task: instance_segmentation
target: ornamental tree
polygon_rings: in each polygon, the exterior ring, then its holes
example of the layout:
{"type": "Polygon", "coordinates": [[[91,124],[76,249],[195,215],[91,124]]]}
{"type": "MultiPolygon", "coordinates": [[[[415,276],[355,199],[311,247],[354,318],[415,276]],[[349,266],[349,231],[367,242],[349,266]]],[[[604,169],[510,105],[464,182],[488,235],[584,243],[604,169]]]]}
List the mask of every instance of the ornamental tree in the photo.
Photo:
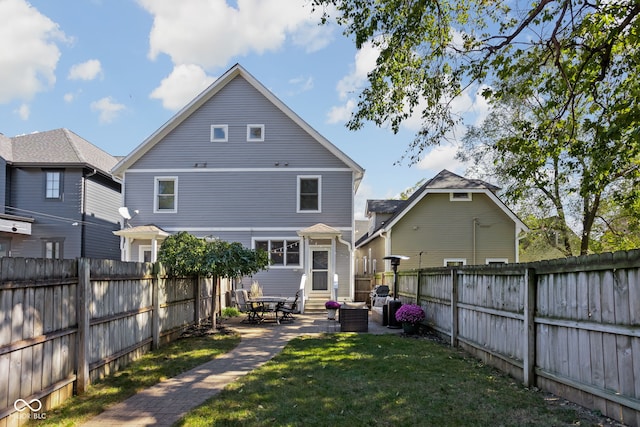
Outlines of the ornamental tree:
{"type": "Polygon", "coordinates": [[[163,243],[158,254],[158,260],[168,269],[170,276],[191,276],[210,277],[214,279],[214,289],[212,297],[212,323],[214,330],[216,326],[216,312],[215,301],[220,278],[232,279],[254,274],[267,268],[269,264],[268,254],[264,250],[258,249],[254,250],[246,248],[238,242],[231,243],[217,239],[209,241],[205,239],[196,237],[184,231],[168,237],[163,243]]]}

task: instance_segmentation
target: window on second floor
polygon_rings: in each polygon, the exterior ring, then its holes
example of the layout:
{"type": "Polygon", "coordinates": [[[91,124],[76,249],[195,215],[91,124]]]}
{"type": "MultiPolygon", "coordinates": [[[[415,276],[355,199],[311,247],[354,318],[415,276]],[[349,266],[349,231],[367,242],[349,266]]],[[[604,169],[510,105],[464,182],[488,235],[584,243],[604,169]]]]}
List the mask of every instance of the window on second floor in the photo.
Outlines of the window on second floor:
{"type": "Polygon", "coordinates": [[[53,200],[62,198],[62,171],[45,171],[45,198],[53,200]]]}
{"type": "Polygon", "coordinates": [[[178,181],[178,177],[155,177],[155,184],[154,212],[160,212],[173,213],[177,212],[177,203],[178,181]]]}
{"type": "Polygon", "coordinates": [[[260,142],[264,141],[264,125],[256,124],[248,124],[247,127],[247,142],[260,142]]]}
{"type": "Polygon", "coordinates": [[[452,192],[454,193],[450,193],[450,201],[472,201],[472,197],[471,193],[467,192],[452,192]]]}
{"type": "Polygon", "coordinates": [[[211,125],[211,137],[210,135],[211,142],[228,142],[228,125],[211,125]]]}
{"type": "Polygon", "coordinates": [[[321,212],[321,178],[318,176],[298,176],[298,199],[297,212],[321,212]]]}

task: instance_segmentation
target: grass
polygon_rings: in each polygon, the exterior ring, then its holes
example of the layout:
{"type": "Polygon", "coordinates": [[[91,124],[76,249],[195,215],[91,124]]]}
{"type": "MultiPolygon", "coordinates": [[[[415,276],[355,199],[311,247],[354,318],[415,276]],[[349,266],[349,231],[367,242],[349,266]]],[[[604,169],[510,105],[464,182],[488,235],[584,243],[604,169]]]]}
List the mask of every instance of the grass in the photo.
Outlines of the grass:
{"type": "Polygon", "coordinates": [[[69,399],[60,407],[47,411],[47,419],[34,422],[39,426],[49,425],[54,426],[72,426],[86,421],[90,418],[104,411],[108,406],[120,402],[146,388],[191,369],[233,349],[240,341],[240,336],[236,334],[211,334],[180,339],[162,347],[156,351],[148,353],[122,370],[91,385],[86,394],[69,399]]]}
{"type": "Polygon", "coordinates": [[[322,426],[333,425],[356,426],[404,426],[427,425],[451,426],[538,426],[589,425],[578,411],[568,406],[550,406],[541,393],[523,387],[513,379],[456,350],[430,340],[388,335],[348,334],[334,334],[320,337],[302,337],[292,340],[279,355],[259,369],[231,384],[221,393],[187,415],[179,424],[185,426],[322,426]]]}

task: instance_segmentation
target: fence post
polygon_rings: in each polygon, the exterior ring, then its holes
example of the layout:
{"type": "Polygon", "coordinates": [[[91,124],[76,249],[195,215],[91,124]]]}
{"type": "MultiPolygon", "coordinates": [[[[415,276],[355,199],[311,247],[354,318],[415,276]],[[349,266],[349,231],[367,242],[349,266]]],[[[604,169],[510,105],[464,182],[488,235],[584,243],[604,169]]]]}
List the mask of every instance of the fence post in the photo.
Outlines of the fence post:
{"type": "Polygon", "coordinates": [[[201,290],[204,281],[202,277],[198,275],[195,280],[194,287],[194,323],[198,325],[201,323],[201,290]]]}
{"type": "Polygon", "coordinates": [[[160,338],[160,315],[159,292],[159,284],[161,273],[160,267],[158,262],[156,262],[153,268],[152,291],[152,303],[153,307],[152,316],[152,349],[156,350],[159,348],[160,338]]]}
{"type": "Polygon", "coordinates": [[[536,336],[535,322],[536,302],[536,274],[534,268],[529,268],[525,270],[524,283],[525,288],[524,301],[524,330],[526,337],[523,343],[524,347],[523,352],[523,373],[524,385],[528,387],[535,384],[534,374],[535,372],[536,336]]]}
{"type": "Polygon", "coordinates": [[[90,269],[90,261],[86,258],[78,258],[78,265],[77,310],[77,367],[77,394],[84,394],[90,382],[89,370],[90,354],[89,346],[90,338],[90,312],[91,292],[90,269]]]}
{"type": "Polygon", "coordinates": [[[453,269],[451,271],[451,280],[452,284],[451,297],[451,346],[456,347],[458,343],[457,334],[458,336],[458,310],[457,308],[459,275],[457,270],[453,269]]]}

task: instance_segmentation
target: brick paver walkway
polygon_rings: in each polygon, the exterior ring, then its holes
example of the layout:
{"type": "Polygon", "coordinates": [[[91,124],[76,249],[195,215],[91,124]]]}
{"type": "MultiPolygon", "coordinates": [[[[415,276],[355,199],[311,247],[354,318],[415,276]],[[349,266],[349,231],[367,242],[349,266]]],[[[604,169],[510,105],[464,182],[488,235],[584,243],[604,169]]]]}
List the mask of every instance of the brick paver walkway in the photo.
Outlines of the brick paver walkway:
{"type": "MultiPolygon", "coordinates": [[[[88,427],[157,426],[170,426],[185,416],[188,412],[219,392],[229,383],[257,368],[280,352],[290,339],[303,334],[333,331],[333,324],[326,320],[323,315],[297,315],[295,322],[279,325],[268,323],[257,325],[248,325],[237,323],[231,325],[241,333],[242,339],[239,345],[232,351],[180,375],[157,384],[116,405],[84,424],[88,427]]],[[[369,333],[387,333],[398,332],[402,330],[390,330],[369,321],[369,333]]]]}

